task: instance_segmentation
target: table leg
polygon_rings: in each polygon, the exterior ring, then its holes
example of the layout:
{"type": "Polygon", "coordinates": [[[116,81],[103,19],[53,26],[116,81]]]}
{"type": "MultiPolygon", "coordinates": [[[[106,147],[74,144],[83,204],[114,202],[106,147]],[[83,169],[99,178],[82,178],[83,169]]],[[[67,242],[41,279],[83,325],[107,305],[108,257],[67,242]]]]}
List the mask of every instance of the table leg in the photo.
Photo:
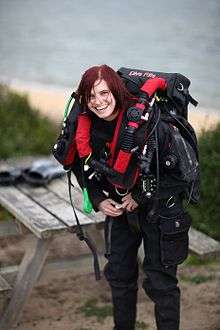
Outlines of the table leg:
{"type": "Polygon", "coordinates": [[[30,244],[25,254],[21,263],[17,277],[12,291],[12,295],[9,303],[6,309],[0,322],[0,330],[8,330],[19,322],[22,312],[27,301],[31,293],[31,291],[39,276],[42,270],[48,253],[49,247],[52,241],[52,237],[46,240],[36,238],[32,236],[31,239],[30,244]]]}

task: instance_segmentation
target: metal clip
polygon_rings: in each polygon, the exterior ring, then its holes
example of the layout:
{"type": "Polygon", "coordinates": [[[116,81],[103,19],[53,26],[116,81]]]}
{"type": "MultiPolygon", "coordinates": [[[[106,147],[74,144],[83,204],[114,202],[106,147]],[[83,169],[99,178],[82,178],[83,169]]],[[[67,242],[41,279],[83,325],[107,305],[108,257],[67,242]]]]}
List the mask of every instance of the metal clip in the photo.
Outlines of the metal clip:
{"type": "Polygon", "coordinates": [[[172,208],[175,204],[175,198],[176,197],[172,196],[166,201],[166,207],[168,208],[172,208]]]}

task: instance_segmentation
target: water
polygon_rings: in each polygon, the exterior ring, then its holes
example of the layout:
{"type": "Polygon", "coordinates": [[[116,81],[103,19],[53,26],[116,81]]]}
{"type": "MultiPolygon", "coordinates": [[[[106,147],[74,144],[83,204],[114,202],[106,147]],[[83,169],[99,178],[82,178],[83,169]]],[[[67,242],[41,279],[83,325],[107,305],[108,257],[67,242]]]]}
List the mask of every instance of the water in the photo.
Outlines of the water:
{"type": "Polygon", "coordinates": [[[109,1],[97,0],[88,1],[64,0],[0,0],[0,80],[9,83],[15,81],[30,83],[34,82],[56,87],[70,88],[76,84],[84,70],[93,65],[105,63],[116,69],[123,66],[170,72],[179,72],[189,77],[192,81],[191,94],[199,100],[201,107],[220,110],[220,95],[219,91],[220,79],[220,0],[203,1],[197,0],[186,0],[182,1],[166,0],[151,1],[143,0],[113,0],[109,1]]]}

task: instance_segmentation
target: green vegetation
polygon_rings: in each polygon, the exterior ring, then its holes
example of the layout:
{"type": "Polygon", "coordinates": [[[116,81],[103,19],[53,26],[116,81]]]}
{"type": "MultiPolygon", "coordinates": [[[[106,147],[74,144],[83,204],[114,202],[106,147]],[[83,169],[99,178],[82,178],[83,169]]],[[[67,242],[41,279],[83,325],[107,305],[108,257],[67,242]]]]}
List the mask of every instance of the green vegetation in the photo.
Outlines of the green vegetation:
{"type": "Polygon", "coordinates": [[[193,254],[189,254],[183,265],[188,266],[197,266],[212,265],[216,260],[216,258],[214,257],[206,257],[205,259],[193,254]]]}
{"type": "MultiPolygon", "coordinates": [[[[83,313],[85,317],[96,317],[97,321],[97,322],[102,323],[106,317],[112,317],[113,313],[112,306],[110,305],[104,305],[100,306],[98,305],[98,301],[96,298],[92,298],[85,302],[85,304],[77,309],[77,312],[83,313]]],[[[141,321],[137,321],[136,324],[136,329],[146,329],[149,327],[148,326],[145,322],[141,321]]]]}
{"type": "Polygon", "coordinates": [[[56,128],[54,124],[46,118],[41,117],[37,110],[31,107],[26,96],[22,96],[12,91],[6,86],[0,85],[0,151],[1,159],[5,159],[11,157],[17,157],[25,155],[44,154],[49,154],[56,137],[56,128]]]}
{"type": "Polygon", "coordinates": [[[216,277],[213,275],[206,276],[204,275],[196,274],[192,276],[186,276],[180,275],[181,280],[195,284],[199,284],[211,281],[215,279],[216,277]]]}
{"type": "Polygon", "coordinates": [[[83,306],[78,309],[78,312],[82,312],[83,313],[85,317],[91,317],[95,316],[98,322],[102,323],[106,317],[111,316],[113,315],[112,307],[113,306],[109,305],[98,306],[98,300],[94,298],[89,300],[83,305],[83,306]]]}
{"type": "Polygon", "coordinates": [[[13,216],[6,210],[2,207],[0,205],[0,221],[4,220],[8,220],[13,218],[13,216]]]}
{"type": "Polygon", "coordinates": [[[135,326],[136,330],[147,329],[148,327],[148,326],[145,322],[141,321],[137,321],[136,324],[136,328],[135,326]]]}
{"type": "Polygon", "coordinates": [[[193,220],[193,226],[196,228],[218,240],[220,240],[220,221],[219,223],[220,215],[220,180],[219,176],[220,160],[220,122],[215,129],[205,132],[200,136],[199,141],[200,162],[201,172],[201,197],[199,205],[194,207],[190,207],[190,212],[192,216],[193,220]]]}

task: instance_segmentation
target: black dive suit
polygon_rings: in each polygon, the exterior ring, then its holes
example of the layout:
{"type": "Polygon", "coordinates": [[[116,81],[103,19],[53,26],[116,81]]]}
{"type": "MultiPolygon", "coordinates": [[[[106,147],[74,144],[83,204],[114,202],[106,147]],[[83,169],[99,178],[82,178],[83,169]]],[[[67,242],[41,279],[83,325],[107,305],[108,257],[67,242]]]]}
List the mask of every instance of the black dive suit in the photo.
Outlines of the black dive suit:
{"type": "MultiPolygon", "coordinates": [[[[141,202],[137,198],[140,187],[136,185],[133,196],[140,204],[137,210],[129,214],[125,213],[117,218],[106,217],[105,230],[107,249],[106,255],[108,262],[105,267],[104,273],[110,285],[112,293],[114,321],[116,330],[135,330],[136,313],[138,268],[137,256],[138,250],[143,238],[145,255],[143,263],[143,269],[146,275],[142,286],[155,305],[155,313],[157,329],[162,330],[179,330],[180,296],[180,291],[177,285],[178,281],[176,277],[177,265],[186,258],[188,251],[188,232],[191,220],[183,210],[180,195],[182,188],[178,188],[178,184],[173,184],[173,188],[165,190],[158,202],[155,216],[149,216],[153,203],[149,198],[141,202]],[[139,230],[135,230],[132,225],[132,221],[136,222],[138,217],[139,230]]],[[[116,121],[108,122],[94,116],[91,134],[91,145],[98,160],[107,140],[111,141],[114,132],[116,121]]],[[[89,193],[94,209],[98,211],[98,204],[107,198],[102,189],[109,193],[109,197],[121,203],[120,197],[104,177],[99,181],[94,176],[88,182],[89,193]]],[[[159,152],[162,156],[167,136],[163,127],[159,125],[159,152]]],[[[73,172],[81,183],[80,170],[76,163],[73,172]]],[[[136,141],[142,138],[141,127],[137,132],[136,141]]],[[[161,179],[166,178],[167,174],[162,172],[161,179]]]]}

